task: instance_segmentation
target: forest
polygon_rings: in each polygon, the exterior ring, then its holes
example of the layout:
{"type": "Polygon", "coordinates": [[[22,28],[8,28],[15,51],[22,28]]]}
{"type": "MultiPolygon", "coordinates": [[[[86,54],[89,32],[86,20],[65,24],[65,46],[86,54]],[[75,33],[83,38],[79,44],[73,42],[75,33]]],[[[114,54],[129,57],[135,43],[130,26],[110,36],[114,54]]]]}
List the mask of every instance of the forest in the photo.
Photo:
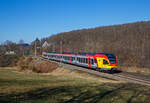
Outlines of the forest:
{"type": "MultiPolygon", "coordinates": [[[[49,44],[50,45],[48,47],[43,49],[43,51],[52,52],[57,52],[61,53],[66,52],[80,53],[82,52],[93,53],[91,52],[98,53],[104,53],[102,52],[112,53],[116,55],[118,59],[118,64],[122,66],[127,66],[146,67],[150,67],[150,21],[145,21],[147,22],[139,22],[124,24],[108,26],[99,27],[88,29],[76,30],[68,32],[65,32],[53,35],[49,37],[45,38],[42,39],[40,44],[43,44],[46,40],[49,44]]],[[[31,46],[33,46],[33,42],[31,46]]]]}

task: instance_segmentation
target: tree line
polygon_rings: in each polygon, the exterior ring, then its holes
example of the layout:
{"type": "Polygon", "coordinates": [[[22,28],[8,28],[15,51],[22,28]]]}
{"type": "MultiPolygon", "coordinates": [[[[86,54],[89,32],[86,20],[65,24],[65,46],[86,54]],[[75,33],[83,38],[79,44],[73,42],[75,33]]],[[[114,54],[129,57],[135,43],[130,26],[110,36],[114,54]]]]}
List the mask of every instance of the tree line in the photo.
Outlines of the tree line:
{"type": "Polygon", "coordinates": [[[85,52],[90,53],[94,52],[95,53],[99,53],[106,52],[115,54],[118,58],[118,65],[129,66],[146,67],[150,67],[150,22],[148,21],[146,22],[139,22],[127,24],[100,27],[89,29],[84,29],[61,33],[45,38],[43,38],[40,42],[40,44],[42,44],[46,41],[50,44],[48,47],[43,49],[43,51],[52,52],[72,52],[76,53],[85,52]]]}

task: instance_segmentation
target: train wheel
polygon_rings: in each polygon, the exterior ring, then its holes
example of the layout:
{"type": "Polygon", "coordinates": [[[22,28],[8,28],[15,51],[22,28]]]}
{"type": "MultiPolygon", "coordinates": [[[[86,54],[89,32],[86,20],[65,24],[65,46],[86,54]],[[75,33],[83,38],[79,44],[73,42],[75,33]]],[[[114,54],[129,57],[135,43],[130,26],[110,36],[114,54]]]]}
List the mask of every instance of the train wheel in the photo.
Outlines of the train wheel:
{"type": "Polygon", "coordinates": [[[112,70],[110,70],[109,73],[112,74],[115,72],[112,70]]]}
{"type": "Polygon", "coordinates": [[[102,72],[104,71],[100,68],[98,68],[98,71],[102,72]]]}

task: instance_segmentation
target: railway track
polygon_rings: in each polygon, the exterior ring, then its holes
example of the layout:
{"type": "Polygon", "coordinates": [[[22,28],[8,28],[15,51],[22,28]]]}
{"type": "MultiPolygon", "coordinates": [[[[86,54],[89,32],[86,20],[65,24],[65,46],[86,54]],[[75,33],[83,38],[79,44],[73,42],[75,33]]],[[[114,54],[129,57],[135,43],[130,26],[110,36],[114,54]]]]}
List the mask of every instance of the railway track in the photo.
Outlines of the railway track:
{"type": "MultiPolygon", "coordinates": [[[[56,62],[60,65],[58,66],[63,66],[65,68],[73,70],[71,71],[77,70],[79,71],[88,73],[94,75],[105,78],[113,80],[121,81],[125,81],[130,83],[134,83],[144,85],[150,86],[150,76],[146,76],[132,73],[124,72],[110,74],[108,73],[99,72],[94,70],[88,69],[84,67],[77,66],[64,63],[56,62]]],[[[46,60],[48,59],[43,59],[46,60]]],[[[48,61],[50,61],[49,59],[48,61]]],[[[53,62],[55,62],[54,60],[53,62]]]]}
{"type": "Polygon", "coordinates": [[[144,85],[146,85],[150,86],[150,77],[146,78],[145,78],[140,75],[139,76],[137,75],[132,74],[125,72],[124,72],[117,74],[112,74],[115,76],[121,78],[121,80],[122,80],[132,83],[136,83],[144,85]]]}

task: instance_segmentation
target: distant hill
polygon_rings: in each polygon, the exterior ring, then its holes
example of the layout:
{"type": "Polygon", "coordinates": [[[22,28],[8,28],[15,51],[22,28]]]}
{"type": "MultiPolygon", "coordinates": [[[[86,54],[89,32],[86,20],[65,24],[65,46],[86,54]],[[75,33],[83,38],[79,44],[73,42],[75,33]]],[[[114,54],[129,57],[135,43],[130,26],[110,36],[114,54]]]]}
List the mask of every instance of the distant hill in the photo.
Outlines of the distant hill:
{"type": "Polygon", "coordinates": [[[42,44],[45,40],[50,44],[51,44],[48,48],[44,49],[50,52],[54,51],[57,52],[76,52],[74,53],[83,52],[106,52],[113,53],[118,57],[120,66],[121,65],[130,66],[150,67],[150,21],[146,21],[148,22],[139,22],[127,24],[108,26],[100,27],[89,29],[78,30],[67,32],[66,32],[51,36],[47,38],[42,39],[42,44]]]}

